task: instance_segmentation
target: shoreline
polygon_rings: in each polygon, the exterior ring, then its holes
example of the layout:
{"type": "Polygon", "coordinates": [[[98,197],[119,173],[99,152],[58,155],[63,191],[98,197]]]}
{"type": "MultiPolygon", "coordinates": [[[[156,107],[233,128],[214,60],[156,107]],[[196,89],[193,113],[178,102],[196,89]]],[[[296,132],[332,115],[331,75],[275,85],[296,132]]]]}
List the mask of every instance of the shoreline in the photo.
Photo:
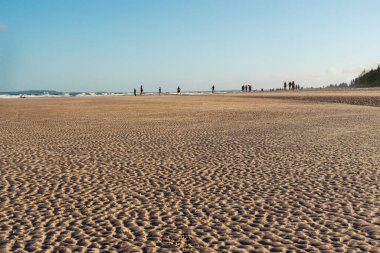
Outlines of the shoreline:
{"type": "Polygon", "coordinates": [[[309,102],[337,103],[366,106],[380,107],[380,89],[338,89],[334,90],[328,89],[323,90],[309,90],[287,91],[275,91],[253,92],[228,92],[204,93],[174,94],[164,94],[160,96],[158,94],[152,95],[135,96],[131,95],[111,95],[67,96],[57,96],[29,97],[21,99],[14,98],[6,99],[0,99],[0,101],[31,100],[46,100],[63,99],[76,101],[82,99],[129,99],[138,101],[142,99],[153,99],[180,97],[213,97],[217,96],[224,97],[249,97],[253,99],[259,98],[260,99],[271,99],[294,100],[309,102]]]}

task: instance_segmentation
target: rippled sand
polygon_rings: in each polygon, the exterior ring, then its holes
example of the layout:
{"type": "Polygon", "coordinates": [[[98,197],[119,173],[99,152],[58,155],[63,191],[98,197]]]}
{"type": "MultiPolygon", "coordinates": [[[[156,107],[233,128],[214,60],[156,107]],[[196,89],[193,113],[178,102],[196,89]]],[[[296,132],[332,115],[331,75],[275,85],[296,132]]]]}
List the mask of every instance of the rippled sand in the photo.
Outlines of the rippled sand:
{"type": "MultiPolygon", "coordinates": [[[[110,97],[55,99],[24,99],[0,101],[0,252],[271,252],[380,252],[380,108],[376,107],[319,102],[312,99],[294,100],[295,92],[287,95],[287,99],[268,98],[269,93],[233,95],[142,97],[110,97]]],[[[304,98],[315,96],[315,92],[301,92],[304,98]]],[[[379,96],[377,91],[365,93],[369,98],[379,96]]]]}

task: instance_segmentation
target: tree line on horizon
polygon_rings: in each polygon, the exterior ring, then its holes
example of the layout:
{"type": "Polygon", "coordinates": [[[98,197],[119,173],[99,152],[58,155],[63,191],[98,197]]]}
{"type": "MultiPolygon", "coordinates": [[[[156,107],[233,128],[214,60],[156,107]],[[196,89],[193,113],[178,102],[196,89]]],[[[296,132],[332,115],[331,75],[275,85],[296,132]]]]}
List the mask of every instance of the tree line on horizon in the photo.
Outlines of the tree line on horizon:
{"type": "Polygon", "coordinates": [[[380,87],[380,64],[379,64],[377,69],[372,69],[369,71],[363,70],[363,72],[356,78],[351,81],[350,86],[350,87],[357,88],[379,87],[380,87]]]}
{"type": "Polygon", "coordinates": [[[363,70],[363,72],[356,78],[351,81],[350,84],[344,82],[339,84],[331,84],[325,87],[328,88],[365,88],[376,87],[380,87],[380,63],[377,69],[372,69],[369,71],[363,70]]]}

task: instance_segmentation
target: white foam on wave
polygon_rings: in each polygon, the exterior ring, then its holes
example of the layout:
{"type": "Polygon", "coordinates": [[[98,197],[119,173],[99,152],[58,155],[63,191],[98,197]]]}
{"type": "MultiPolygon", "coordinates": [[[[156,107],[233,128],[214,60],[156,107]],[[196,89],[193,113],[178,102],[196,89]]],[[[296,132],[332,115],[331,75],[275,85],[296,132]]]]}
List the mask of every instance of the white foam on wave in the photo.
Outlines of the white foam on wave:
{"type": "Polygon", "coordinates": [[[87,96],[86,93],[79,93],[81,94],[77,94],[74,96],[79,97],[87,96]]]}
{"type": "Polygon", "coordinates": [[[5,94],[0,94],[0,99],[10,99],[27,98],[43,98],[47,97],[52,98],[60,97],[64,97],[71,96],[66,94],[60,95],[42,94],[43,95],[26,94],[19,94],[15,95],[5,94]]]}
{"type": "MultiPolygon", "coordinates": [[[[134,96],[134,92],[116,92],[118,93],[108,92],[100,93],[90,92],[86,93],[84,92],[82,93],[66,93],[57,95],[53,95],[48,93],[35,95],[36,94],[0,94],[0,99],[5,99],[28,98],[49,98],[70,97],[88,97],[111,96],[134,96]]],[[[182,94],[180,95],[209,95],[213,94],[209,91],[185,91],[180,93],[182,94]]],[[[160,94],[157,92],[144,92],[143,96],[157,96],[160,94]]],[[[175,92],[162,92],[162,95],[179,95],[175,92]]],[[[220,91],[214,93],[218,94],[231,93],[228,91],[220,91]]],[[[137,95],[139,96],[139,92],[137,95]]]]}
{"type": "Polygon", "coordinates": [[[4,94],[0,94],[0,99],[9,99],[18,98],[21,96],[17,95],[12,95],[4,94]]]}

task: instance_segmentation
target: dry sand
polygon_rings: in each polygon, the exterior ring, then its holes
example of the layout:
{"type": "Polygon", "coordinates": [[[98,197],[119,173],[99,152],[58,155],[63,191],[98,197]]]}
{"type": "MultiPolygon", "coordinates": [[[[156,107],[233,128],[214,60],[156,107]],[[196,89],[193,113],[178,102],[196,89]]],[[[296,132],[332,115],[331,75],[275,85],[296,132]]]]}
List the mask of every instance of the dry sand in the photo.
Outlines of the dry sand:
{"type": "MultiPolygon", "coordinates": [[[[232,95],[143,97],[115,97],[0,100],[0,252],[270,252],[380,252],[380,111],[378,107],[316,102],[310,97],[348,97],[337,92],[332,95],[312,92],[288,93],[286,99],[269,98],[275,93],[232,95]],[[302,96],[303,100],[293,100],[295,96],[302,96]]],[[[380,91],[361,91],[367,98],[379,97],[380,91]]]]}

